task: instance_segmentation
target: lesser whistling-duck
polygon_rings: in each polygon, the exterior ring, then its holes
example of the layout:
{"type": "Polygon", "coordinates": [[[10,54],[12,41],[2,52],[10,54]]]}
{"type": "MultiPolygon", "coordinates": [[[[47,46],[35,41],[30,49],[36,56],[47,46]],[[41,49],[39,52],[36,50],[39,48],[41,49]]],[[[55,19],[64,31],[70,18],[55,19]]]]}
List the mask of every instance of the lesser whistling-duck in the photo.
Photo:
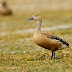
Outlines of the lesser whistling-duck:
{"type": "Polygon", "coordinates": [[[29,20],[35,20],[37,23],[36,27],[33,38],[36,44],[46,49],[48,49],[52,51],[51,59],[54,59],[55,57],[55,52],[56,50],[60,50],[66,48],[70,47],[69,46],[69,44],[67,42],[60,38],[53,35],[42,33],[41,31],[42,17],[38,14],[33,15],[31,18],[27,19],[29,20]]]}
{"type": "Polygon", "coordinates": [[[6,0],[3,0],[2,5],[1,3],[2,10],[0,10],[0,15],[12,15],[13,14],[12,10],[8,7],[6,0]]]}

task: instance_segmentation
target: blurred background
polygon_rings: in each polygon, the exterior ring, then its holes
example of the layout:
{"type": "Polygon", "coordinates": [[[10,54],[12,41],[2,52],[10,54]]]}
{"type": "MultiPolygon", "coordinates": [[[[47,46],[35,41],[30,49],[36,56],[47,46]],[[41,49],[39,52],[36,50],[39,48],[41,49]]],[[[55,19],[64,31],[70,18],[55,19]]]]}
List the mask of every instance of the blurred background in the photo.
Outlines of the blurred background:
{"type": "MultiPolygon", "coordinates": [[[[40,10],[38,11],[43,10],[62,10],[66,9],[67,10],[72,9],[72,0],[15,0],[9,1],[11,0],[6,0],[9,6],[10,7],[14,10],[12,11],[17,11],[15,12],[20,11],[18,12],[24,11],[28,11],[29,10],[31,11],[40,10]]],[[[3,0],[0,0],[0,2],[1,4],[3,0]]]]}
{"type": "Polygon", "coordinates": [[[71,72],[72,70],[72,0],[0,0],[0,72],[34,72],[71,72]],[[31,17],[34,14],[40,14],[42,17],[42,32],[47,33],[54,34],[52,35],[58,36],[63,39],[67,41],[70,45],[71,49],[67,49],[56,51],[56,59],[52,61],[51,59],[50,61],[51,51],[44,49],[43,48],[38,46],[34,43],[33,38],[34,30],[36,26],[36,22],[34,21],[27,21],[27,19],[31,17]]]}

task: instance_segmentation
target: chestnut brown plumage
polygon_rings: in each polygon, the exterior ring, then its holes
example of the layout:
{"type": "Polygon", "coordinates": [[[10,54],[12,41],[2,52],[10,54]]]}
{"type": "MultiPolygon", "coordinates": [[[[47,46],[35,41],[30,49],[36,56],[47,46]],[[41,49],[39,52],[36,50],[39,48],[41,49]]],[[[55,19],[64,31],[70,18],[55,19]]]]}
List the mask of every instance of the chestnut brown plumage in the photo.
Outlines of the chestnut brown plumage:
{"type": "Polygon", "coordinates": [[[55,52],[56,50],[60,50],[66,48],[70,47],[69,46],[69,44],[67,42],[60,38],[55,36],[48,33],[49,34],[42,33],[41,31],[42,17],[38,14],[33,15],[31,18],[27,19],[29,20],[34,20],[38,23],[37,24],[34,34],[33,38],[36,44],[46,49],[48,49],[52,51],[52,54],[51,59],[54,59],[55,57],[55,52]]]}

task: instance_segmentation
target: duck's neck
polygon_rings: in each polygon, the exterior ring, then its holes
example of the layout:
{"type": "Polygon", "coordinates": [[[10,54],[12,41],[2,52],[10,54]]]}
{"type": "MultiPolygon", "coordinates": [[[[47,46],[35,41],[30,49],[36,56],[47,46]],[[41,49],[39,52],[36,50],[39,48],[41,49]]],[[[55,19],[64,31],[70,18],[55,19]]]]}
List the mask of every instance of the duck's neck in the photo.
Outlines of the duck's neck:
{"type": "Polygon", "coordinates": [[[38,20],[40,21],[37,21],[37,23],[36,27],[35,32],[41,32],[41,28],[42,20],[38,20]]]}
{"type": "Polygon", "coordinates": [[[7,5],[2,7],[6,9],[7,7],[8,9],[7,5]]]}

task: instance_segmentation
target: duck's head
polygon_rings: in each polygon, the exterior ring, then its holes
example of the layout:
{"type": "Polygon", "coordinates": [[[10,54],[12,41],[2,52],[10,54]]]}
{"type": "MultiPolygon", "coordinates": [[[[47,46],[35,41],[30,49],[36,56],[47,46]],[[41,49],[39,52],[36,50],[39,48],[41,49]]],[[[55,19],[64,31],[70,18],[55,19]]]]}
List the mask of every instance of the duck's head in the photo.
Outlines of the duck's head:
{"type": "Polygon", "coordinates": [[[41,21],[42,20],[42,16],[41,18],[40,14],[35,14],[30,18],[26,20],[30,20],[41,21]]]}
{"type": "Polygon", "coordinates": [[[2,5],[4,8],[5,6],[6,8],[7,4],[5,0],[3,0],[2,5]]]}
{"type": "Polygon", "coordinates": [[[6,0],[3,0],[1,4],[0,3],[0,7],[7,7],[7,3],[6,0]]]}

